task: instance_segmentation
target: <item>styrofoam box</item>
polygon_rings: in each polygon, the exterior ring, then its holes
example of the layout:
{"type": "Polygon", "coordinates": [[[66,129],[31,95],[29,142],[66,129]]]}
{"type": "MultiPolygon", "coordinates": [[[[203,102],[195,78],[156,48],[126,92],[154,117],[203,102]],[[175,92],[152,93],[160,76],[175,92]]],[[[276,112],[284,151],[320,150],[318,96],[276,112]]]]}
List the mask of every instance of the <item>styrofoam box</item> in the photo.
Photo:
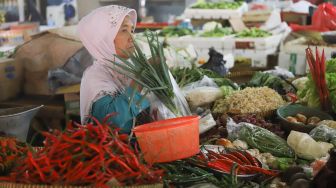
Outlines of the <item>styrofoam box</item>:
{"type": "Polygon", "coordinates": [[[186,48],[188,45],[187,40],[183,39],[186,37],[182,36],[184,37],[170,37],[166,39],[167,43],[171,46],[172,46],[176,48],[186,48]]]}
{"type": "Polygon", "coordinates": [[[307,71],[308,67],[306,63],[306,58],[304,54],[280,52],[278,58],[278,66],[281,68],[287,69],[288,70],[294,74],[297,75],[305,75],[307,71]]]}
{"type": "Polygon", "coordinates": [[[204,19],[224,19],[237,18],[242,17],[243,13],[247,11],[248,9],[248,7],[246,3],[244,3],[238,8],[233,10],[231,9],[198,9],[186,8],[184,12],[184,16],[185,18],[204,19]]]}
{"type": "MultiPolygon", "coordinates": [[[[308,71],[309,67],[306,62],[306,54],[305,50],[309,46],[305,44],[306,41],[302,38],[298,38],[300,39],[293,40],[281,46],[280,50],[279,59],[279,67],[285,68],[289,70],[293,73],[297,75],[303,75],[308,71]]],[[[324,49],[326,60],[330,59],[333,52],[336,52],[336,46],[317,46],[317,47],[321,55],[322,53],[323,48],[324,49]]],[[[314,54],[315,54],[315,45],[310,48],[312,49],[314,54]]]]}
{"type": "Polygon", "coordinates": [[[189,44],[191,44],[196,48],[201,48],[201,49],[214,47],[216,49],[222,49],[224,48],[224,44],[228,38],[232,38],[234,36],[232,35],[227,35],[229,36],[219,37],[200,37],[190,36],[183,38],[183,42],[185,42],[189,44]]]}
{"type": "Polygon", "coordinates": [[[276,48],[278,47],[280,43],[282,38],[282,34],[277,34],[279,35],[273,35],[268,37],[260,38],[229,38],[225,41],[224,46],[225,49],[248,49],[263,50],[272,48],[276,48]]]}
{"type": "Polygon", "coordinates": [[[277,49],[278,48],[270,48],[272,49],[262,50],[239,50],[235,49],[233,52],[234,56],[237,57],[243,57],[251,59],[252,63],[252,67],[266,67],[267,65],[267,59],[268,55],[270,55],[276,53],[277,49]]]}

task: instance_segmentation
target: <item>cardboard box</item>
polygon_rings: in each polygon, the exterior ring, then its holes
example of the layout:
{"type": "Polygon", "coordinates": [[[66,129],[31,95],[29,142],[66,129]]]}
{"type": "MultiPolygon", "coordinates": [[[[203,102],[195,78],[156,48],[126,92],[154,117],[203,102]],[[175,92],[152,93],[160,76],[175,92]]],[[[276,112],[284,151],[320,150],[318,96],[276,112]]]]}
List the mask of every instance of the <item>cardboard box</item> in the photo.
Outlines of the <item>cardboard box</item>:
{"type": "Polygon", "coordinates": [[[1,101],[16,97],[21,91],[22,87],[22,79],[23,77],[22,72],[22,68],[21,64],[17,62],[12,59],[0,59],[0,101],[1,101]]]}
{"type": "Polygon", "coordinates": [[[80,93],[78,92],[76,93],[68,93],[64,94],[65,107],[66,115],[80,115],[80,93]]]}

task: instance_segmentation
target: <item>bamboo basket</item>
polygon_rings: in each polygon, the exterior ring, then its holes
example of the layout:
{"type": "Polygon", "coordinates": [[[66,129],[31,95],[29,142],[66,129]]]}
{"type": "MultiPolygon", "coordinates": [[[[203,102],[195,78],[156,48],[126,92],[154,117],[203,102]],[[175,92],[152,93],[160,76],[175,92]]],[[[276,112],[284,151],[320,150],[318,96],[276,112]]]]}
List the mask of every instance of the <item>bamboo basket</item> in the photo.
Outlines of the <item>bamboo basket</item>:
{"type": "MultiPolygon", "coordinates": [[[[0,187],[3,188],[96,188],[92,186],[75,186],[57,185],[45,185],[27,184],[11,183],[7,182],[0,182],[0,187]]],[[[149,185],[131,186],[112,186],[109,188],[162,188],[163,186],[163,184],[152,184],[154,185],[149,185]]]]}

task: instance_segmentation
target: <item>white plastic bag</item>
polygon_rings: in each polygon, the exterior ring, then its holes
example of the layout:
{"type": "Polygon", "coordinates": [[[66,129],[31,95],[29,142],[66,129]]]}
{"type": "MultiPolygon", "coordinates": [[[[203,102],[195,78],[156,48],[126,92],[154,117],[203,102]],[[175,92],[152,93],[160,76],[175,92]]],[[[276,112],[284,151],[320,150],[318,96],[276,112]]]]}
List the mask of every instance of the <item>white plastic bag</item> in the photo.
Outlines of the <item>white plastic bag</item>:
{"type": "Polygon", "coordinates": [[[174,101],[175,105],[179,111],[179,114],[175,114],[169,109],[157,98],[155,94],[151,93],[147,95],[147,99],[150,101],[152,119],[158,121],[156,120],[161,120],[179,117],[183,116],[187,116],[191,115],[191,112],[188,104],[178,85],[173,77],[171,73],[170,74],[170,78],[173,86],[173,90],[175,95],[174,101]]]}

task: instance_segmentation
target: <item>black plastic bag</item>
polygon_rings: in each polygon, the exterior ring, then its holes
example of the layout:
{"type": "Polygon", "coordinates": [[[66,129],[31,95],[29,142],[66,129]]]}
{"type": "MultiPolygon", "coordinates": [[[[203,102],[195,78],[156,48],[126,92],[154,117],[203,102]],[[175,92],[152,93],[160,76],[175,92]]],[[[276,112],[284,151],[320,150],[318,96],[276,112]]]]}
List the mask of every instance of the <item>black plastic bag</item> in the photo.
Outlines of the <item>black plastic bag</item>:
{"type": "Polygon", "coordinates": [[[208,69],[217,73],[222,76],[225,76],[227,73],[228,72],[226,66],[225,68],[225,63],[226,63],[223,58],[224,57],[223,54],[222,54],[218,52],[213,48],[210,48],[208,53],[210,57],[207,63],[203,64],[201,67],[201,68],[206,69],[208,69]]]}

